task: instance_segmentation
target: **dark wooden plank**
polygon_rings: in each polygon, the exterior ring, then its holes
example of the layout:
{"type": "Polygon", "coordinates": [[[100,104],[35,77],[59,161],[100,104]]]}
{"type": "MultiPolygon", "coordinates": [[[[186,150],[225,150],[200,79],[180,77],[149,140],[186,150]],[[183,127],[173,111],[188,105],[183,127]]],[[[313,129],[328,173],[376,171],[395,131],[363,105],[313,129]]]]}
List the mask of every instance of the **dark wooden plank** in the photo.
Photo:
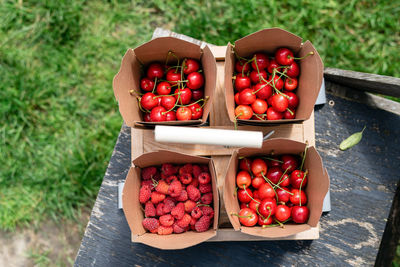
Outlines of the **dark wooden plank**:
{"type": "MultiPolygon", "coordinates": [[[[124,179],[130,164],[130,130],[123,126],[105,176],[80,248],[74,266],[132,266],[136,264],[141,266],[184,265],[202,266],[207,265],[219,265],[223,266],[242,265],[251,266],[257,264],[276,266],[287,265],[338,265],[342,266],[361,265],[373,265],[376,259],[399,177],[394,167],[400,159],[400,117],[394,114],[373,108],[363,104],[350,101],[328,94],[327,98],[334,101],[334,105],[325,105],[315,111],[317,147],[331,176],[331,189],[332,211],[321,218],[321,231],[319,240],[309,241],[279,241],[203,243],[194,247],[176,251],[163,251],[139,244],[130,243],[130,232],[122,211],[117,209],[117,183],[124,179]],[[338,146],[341,141],[354,132],[361,130],[364,125],[367,126],[363,140],[356,146],[345,152],[339,150],[338,146]]],[[[333,85],[327,81],[327,88],[333,85]]]]}
{"type": "Polygon", "coordinates": [[[324,76],[327,80],[359,90],[382,94],[391,96],[400,97],[400,78],[388,76],[373,74],[333,68],[324,68],[324,76]]]}

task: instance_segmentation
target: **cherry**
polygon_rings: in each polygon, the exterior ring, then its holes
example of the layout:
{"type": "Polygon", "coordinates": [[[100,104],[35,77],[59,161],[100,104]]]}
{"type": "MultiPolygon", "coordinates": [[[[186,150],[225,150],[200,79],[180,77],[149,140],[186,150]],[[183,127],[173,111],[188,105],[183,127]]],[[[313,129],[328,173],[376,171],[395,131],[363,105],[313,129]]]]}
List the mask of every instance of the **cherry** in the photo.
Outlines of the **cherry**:
{"type": "Polygon", "coordinates": [[[290,195],[289,191],[290,192],[288,188],[284,187],[276,189],[276,191],[278,198],[278,202],[283,202],[285,203],[289,201],[290,199],[290,195]]]}
{"type": "Polygon", "coordinates": [[[264,174],[264,176],[267,172],[267,166],[266,162],[262,159],[261,158],[257,158],[253,160],[251,164],[251,170],[254,176],[261,176],[261,174],[264,174]]]}
{"type": "Polygon", "coordinates": [[[291,215],[290,208],[285,205],[278,205],[276,208],[275,217],[278,221],[282,222],[285,221],[290,218],[291,215]]]}
{"type": "Polygon", "coordinates": [[[176,121],[176,115],[175,111],[170,111],[165,114],[166,118],[165,120],[168,121],[176,121]]]}
{"type": "Polygon", "coordinates": [[[257,176],[259,177],[255,177],[254,180],[253,178],[251,184],[253,187],[257,189],[261,187],[261,184],[262,186],[265,182],[266,183],[264,179],[264,178],[261,177],[261,176],[257,176]]]}
{"type": "Polygon", "coordinates": [[[253,90],[253,89],[248,88],[243,90],[239,93],[239,102],[244,105],[251,105],[256,100],[256,96],[253,90]]]}
{"type": "Polygon", "coordinates": [[[270,167],[268,171],[266,175],[266,176],[273,184],[277,184],[280,178],[283,174],[280,167],[270,167]]]}
{"type": "Polygon", "coordinates": [[[292,220],[296,223],[304,223],[308,220],[309,216],[309,209],[305,206],[294,206],[292,209],[291,214],[292,220]]]}
{"type": "Polygon", "coordinates": [[[253,69],[253,70],[257,70],[257,66],[259,70],[259,71],[263,70],[268,67],[269,61],[268,56],[262,53],[255,53],[253,57],[257,58],[256,59],[255,61],[252,61],[251,65],[253,69]],[[257,61],[257,65],[256,67],[256,63],[257,61]]]}
{"type": "Polygon", "coordinates": [[[159,122],[167,120],[166,119],[166,109],[164,107],[160,106],[155,106],[151,111],[150,115],[151,121],[155,122],[159,122]]]}
{"type": "Polygon", "coordinates": [[[200,67],[198,61],[193,59],[188,58],[188,59],[185,60],[185,66],[183,71],[185,75],[187,75],[194,72],[198,71],[200,67]]]}
{"type": "Polygon", "coordinates": [[[239,105],[240,105],[239,94],[241,93],[237,92],[234,97],[235,101],[236,104],[239,105]]]}
{"type": "Polygon", "coordinates": [[[284,88],[289,91],[292,91],[296,89],[298,85],[298,80],[295,78],[287,78],[285,81],[284,88]]]}
{"type": "Polygon", "coordinates": [[[258,114],[262,114],[266,112],[268,108],[267,102],[264,100],[260,99],[256,99],[251,105],[252,109],[253,109],[254,113],[258,114]]]}
{"type": "Polygon", "coordinates": [[[188,82],[187,83],[187,87],[194,90],[201,88],[204,84],[204,77],[201,73],[197,72],[191,72],[187,77],[188,82]]]}
{"type": "Polygon", "coordinates": [[[300,70],[298,64],[294,61],[293,61],[286,70],[288,71],[286,73],[289,77],[294,78],[296,77],[299,76],[300,70]]]}
{"type": "Polygon", "coordinates": [[[299,189],[292,189],[291,192],[293,195],[290,196],[290,202],[294,204],[295,205],[300,205],[300,198],[301,200],[301,205],[306,204],[307,200],[307,197],[303,190],[300,191],[299,189]]]}
{"type": "Polygon", "coordinates": [[[250,106],[244,105],[238,105],[235,110],[235,116],[239,119],[247,120],[251,118],[253,115],[253,111],[250,106]]]}
{"type": "Polygon", "coordinates": [[[175,97],[169,95],[160,97],[158,98],[161,99],[161,105],[167,109],[168,110],[170,110],[174,108],[176,103],[176,101],[175,97]]]}
{"type": "Polygon", "coordinates": [[[167,82],[161,82],[157,85],[156,90],[157,94],[162,95],[169,95],[171,92],[171,87],[169,83],[167,82]]]}
{"type": "Polygon", "coordinates": [[[286,110],[283,114],[283,118],[286,119],[295,119],[295,111],[293,110],[286,110]]]}
{"type": "Polygon", "coordinates": [[[257,115],[253,115],[251,119],[254,120],[258,120],[263,121],[267,120],[267,115],[265,114],[259,114],[256,116],[257,115]]]}
{"type": "Polygon", "coordinates": [[[274,215],[276,211],[276,200],[272,198],[267,198],[263,200],[262,201],[259,206],[259,213],[265,217],[267,217],[271,215],[274,215]]]}
{"type": "Polygon", "coordinates": [[[273,93],[273,89],[272,86],[271,86],[265,82],[261,82],[263,83],[257,83],[253,88],[256,93],[256,96],[259,98],[264,100],[269,98],[272,94],[273,93]]]}
{"type": "Polygon", "coordinates": [[[140,100],[140,103],[142,107],[148,110],[150,110],[157,106],[159,102],[153,93],[148,92],[143,95],[140,100]]]}
{"type": "Polygon", "coordinates": [[[274,69],[277,69],[279,66],[280,68],[280,66],[275,59],[275,58],[271,59],[270,61],[267,69],[269,73],[273,73],[274,69]]]}
{"type": "Polygon", "coordinates": [[[243,188],[245,186],[246,188],[250,186],[251,184],[251,178],[250,174],[246,171],[241,171],[237,174],[236,179],[236,183],[239,188],[243,188]]]}
{"type": "Polygon", "coordinates": [[[192,104],[188,106],[192,113],[191,119],[194,120],[200,119],[202,117],[203,113],[203,108],[197,103],[193,103],[195,104],[192,104]]]}
{"type": "Polygon", "coordinates": [[[239,169],[242,170],[250,172],[251,170],[251,164],[252,160],[248,158],[244,158],[239,161],[239,169]]]}
{"type": "Polygon", "coordinates": [[[260,70],[259,74],[257,70],[254,70],[250,72],[250,80],[254,83],[256,83],[261,82],[261,78],[259,77],[265,78],[263,79],[267,79],[267,72],[264,70],[260,70]]]}
{"type": "Polygon", "coordinates": [[[274,110],[278,112],[284,112],[288,107],[288,99],[282,95],[280,94],[276,94],[272,96],[272,98],[271,103],[274,110]]]}
{"type": "Polygon", "coordinates": [[[290,179],[288,174],[284,174],[281,180],[280,185],[282,187],[286,187],[290,185],[290,179]]]}
{"type": "Polygon", "coordinates": [[[267,163],[269,167],[280,166],[281,166],[281,162],[279,157],[277,156],[272,156],[271,159],[273,160],[268,160],[268,162],[267,163]]]}
{"type": "Polygon", "coordinates": [[[299,170],[296,170],[292,172],[290,176],[290,184],[291,184],[293,188],[299,189],[301,184],[302,189],[303,188],[306,186],[307,182],[307,177],[306,173],[299,170]]]}
{"type": "Polygon", "coordinates": [[[171,85],[175,85],[180,81],[182,80],[181,73],[176,71],[175,69],[171,69],[167,71],[166,75],[166,79],[171,85]]]}
{"type": "Polygon", "coordinates": [[[142,79],[141,78],[140,85],[141,89],[145,91],[151,92],[153,90],[154,86],[154,81],[146,77],[142,79]]]}
{"type": "Polygon", "coordinates": [[[192,92],[192,99],[195,101],[199,100],[203,98],[204,98],[204,90],[194,90],[190,91],[192,92]]]}
{"type": "Polygon", "coordinates": [[[235,87],[239,92],[243,90],[244,89],[249,88],[251,85],[251,81],[249,77],[245,76],[244,76],[240,73],[236,75],[235,83],[235,87]]]}
{"type": "Polygon", "coordinates": [[[288,154],[289,155],[283,155],[282,154],[281,159],[283,162],[281,166],[283,172],[284,171],[286,170],[287,173],[289,173],[295,170],[298,166],[298,161],[296,157],[292,155],[288,154]]]}
{"type": "Polygon", "coordinates": [[[290,98],[286,99],[288,100],[288,108],[292,109],[296,109],[299,104],[299,99],[297,95],[292,92],[285,92],[285,94],[290,98]]]}
{"type": "Polygon", "coordinates": [[[157,79],[159,79],[163,77],[164,75],[164,71],[162,65],[159,63],[151,63],[148,68],[147,71],[147,77],[151,79],[159,78],[157,79]]]}
{"type": "Polygon", "coordinates": [[[251,190],[247,188],[245,190],[243,189],[239,189],[237,192],[238,197],[239,201],[244,203],[248,203],[252,200],[253,194],[251,190]]]}
{"type": "Polygon", "coordinates": [[[253,193],[253,198],[256,199],[256,198],[259,199],[259,191],[258,190],[254,190],[253,193]]]}
{"type": "Polygon", "coordinates": [[[293,56],[294,58],[293,52],[287,48],[279,48],[275,53],[275,58],[278,64],[283,65],[289,65],[294,61],[293,56]]]}
{"type": "Polygon", "coordinates": [[[246,73],[250,70],[250,64],[244,64],[247,62],[243,60],[237,60],[235,64],[235,68],[236,72],[241,73],[243,72],[246,73]]]}
{"type": "Polygon", "coordinates": [[[248,205],[250,204],[246,203],[240,203],[240,209],[248,208],[248,205]]]}
{"type": "Polygon", "coordinates": [[[145,113],[143,119],[144,117],[144,121],[147,122],[151,122],[150,113],[145,113]]]}
{"type": "Polygon", "coordinates": [[[284,84],[283,80],[277,75],[275,75],[274,78],[272,78],[273,76],[270,77],[268,81],[271,85],[271,82],[275,87],[277,90],[281,90],[283,88],[284,84]]]}
{"type": "Polygon", "coordinates": [[[264,225],[268,225],[272,224],[273,220],[272,216],[265,218],[264,219],[260,216],[259,215],[258,223],[260,226],[264,225]]]}
{"type": "Polygon", "coordinates": [[[254,198],[254,199],[250,201],[249,206],[249,208],[255,211],[257,211],[259,206],[261,202],[261,200],[259,199],[254,198]]]}
{"type": "Polygon", "coordinates": [[[190,89],[186,88],[183,89],[179,89],[177,90],[178,95],[175,96],[176,99],[180,98],[179,99],[178,103],[182,105],[186,105],[190,103],[192,95],[192,91],[190,89]]]}
{"type": "Polygon", "coordinates": [[[242,225],[250,227],[256,225],[258,221],[258,216],[256,213],[256,212],[249,208],[244,208],[239,211],[239,220],[242,225]]]}
{"type": "Polygon", "coordinates": [[[178,120],[183,121],[190,120],[192,116],[192,114],[191,110],[187,107],[179,107],[176,112],[177,121],[178,120]]]}
{"type": "Polygon", "coordinates": [[[274,190],[269,183],[265,183],[261,185],[258,190],[260,199],[273,198],[275,197],[275,193],[274,190]]]}

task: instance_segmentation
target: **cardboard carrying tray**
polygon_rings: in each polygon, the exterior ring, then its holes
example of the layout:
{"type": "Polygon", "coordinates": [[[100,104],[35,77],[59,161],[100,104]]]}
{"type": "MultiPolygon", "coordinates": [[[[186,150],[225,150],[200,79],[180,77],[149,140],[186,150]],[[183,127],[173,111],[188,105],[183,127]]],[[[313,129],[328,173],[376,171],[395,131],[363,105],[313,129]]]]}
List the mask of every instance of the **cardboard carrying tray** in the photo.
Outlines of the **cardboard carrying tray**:
{"type": "MultiPolygon", "coordinates": [[[[236,148],[227,148],[222,146],[200,145],[191,145],[168,143],[161,143],[154,141],[154,129],[143,129],[137,128],[131,128],[131,159],[133,160],[144,153],[161,150],[171,150],[194,155],[209,156],[213,159],[217,176],[217,184],[219,193],[220,205],[217,235],[205,242],[226,241],[254,241],[277,240],[311,240],[319,238],[319,222],[317,225],[299,233],[283,237],[273,237],[269,238],[257,236],[248,235],[239,231],[235,231],[230,222],[224,206],[223,195],[223,186],[226,172],[231,155],[236,148]]],[[[214,99],[209,117],[211,127],[215,128],[234,129],[234,125],[229,118],[225,104],[225,97],[224,74],[226,46],[213,46],[209,46],[217,61],[217,83],[214,94],[214,99]]],[[[265,134],[273,130],[276,131],[272,137],[288,138],[295,141],[306,142],[311,146],[315,146],[314,112],[312,112],[310,118],[297,123],[290,124],[255,126],[238,126],[238,129],[243,130],[261,131],[265,134]]],[[[135,242],[135,236],[132,232],[132,241],[135,242]]],[[[323,175],[327,175],[325,167],[323,175]]]]}

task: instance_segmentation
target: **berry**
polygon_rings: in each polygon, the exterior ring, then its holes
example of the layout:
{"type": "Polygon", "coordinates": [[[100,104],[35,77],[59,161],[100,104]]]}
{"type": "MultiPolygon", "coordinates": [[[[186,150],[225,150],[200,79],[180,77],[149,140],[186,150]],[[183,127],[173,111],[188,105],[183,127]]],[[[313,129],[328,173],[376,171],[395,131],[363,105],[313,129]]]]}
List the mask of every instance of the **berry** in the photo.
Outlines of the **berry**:
{"type": "Polygon", "coordinates": [[[203,194],[207,193],[212,192],[212,188],[211,184],[200,184],[199,187],[199,191],[203,194]]]}
{"type": "Polygon", "coordinates": [[[169,186],[164,180],[160,180],[157,185],[155,189],[158,192],[164,194],[168,194],[168,190],[169,186]]]}
{"type": "Polygon", "coordinates": [[[181,182],[176,180],[175,180],[171,182],[168,192],[171,197],[177,197],[181,194],[182,188],[181,182]]]}
{"type": "Polygon", "coordinates": [[[201,206],[200,209],[201,209],[204,216],[209,216],[207,217],[213,218],[214,216],[214,211],[212,207],[208,206],[201,206]]]}
{"type": "Polygon", "coordinates": [[[175,219],[180,219],[184,216],[185,212],[185,208],[183,203],[181,202],[177,204],[171,211],[171,215],[174,216],[175,219]]]}
{"type": "Polygon", "coordinates": [[[292,219],[295,223],[304,223],[308,220],[309,216],[309,209],[305,206],[294,206],[292,209],[291,213],[292,219]]]}
{"type": "Polygon", "coordinates": [[[206,216],[202,216],[195,224],[195,230],[198,232],[203,232],[208,230],[210,226],[211,222],[211,221],[210,217],[206,216]]]}
{"type": "Polygon", "coordinates": [[[178,200],[177,201],[183,202],[187,200],[188,199],[188,195],[186,190],[182,190],[180,195],[174,199],[178,200]]]}
{"type": "Polygon", "coordinates": [[[161,225],[166,226],[172,226],[174,222],[174,218],[171,214],[168,214],[160,216],[159,220],[161,225]]]}
{"type": "Polygon", "coordinates": [[[196,206],[198,207],[196,207],[192,210],[191,215],[193,218],[198,219],[203,215],[203,213],[200,208],[201,207],[196,206]]]}
{"type": "Polygon", "coordinates": [[[172,227],[173,227],[173,232],[177,234],[179,234],[185,232],[185,229],[180,227],[180,226],[176,224],[178,223],[174,223],[172,227]]]}
{"type": "Polygon", "coordinates": [[[145,203],[150,199],[152,192],[151,194],[151,190],[149,186],[143,186],[140,188],[139,195],[139,199],[140,203],[144,204],[145,203]]]}
{"type": "Polygon", "coordinates": [[[172,164],[168,163],[164,163],[163,165],[162,163],[161,169],[161,173],[162,173],[168,177],[169,176],[176,174],[178,170],[177,167],[172,164]]]}
{"type": "Polygon", "coordinates": [[[184,228],[186,228],[190,223],[192,218],[189,214],[185,213],[182,218],[176,221],[176,224],[181,227],[184,228]]]}
{"type": "Polygon", "coordinates": [[[211,178],[210,173],[206,172],[203,172],[199,174],[198,179],[200,184],[206,184],[211,182],[211,178]]]}
{"type": "Polygon", "coordinates": [[[159,203],[156,207],[156,214],[157,216],[161,216],[167,214],[167,212],[163,211],[167,208],[165,208],[165,204],[163,203],[159,203]]]}
{"type": "Polygon", "coordinates": [[[153,203],[149,201],[147,203],[146,201],[145,208],[145,217],[152,217],[156,216],[156,210],[153,203]]]}
{"type": "Polygon", "coordinates": [[[184,184],[186,185],[191,183],[192,181],[192,175],[189,173],[183,173],[183,174],[179,176],[179,178],[183,185],[184,184]]]}
{"type": "Polygon", "coordinates": [[[202,168],[198,165],[193,165],[193,171],[192,169],[193,177],[198,177],[198,175],[202,172],[202,168]]]}
{"type": "Polygon", "coordinates": [[[159,228],[159,221],[157,219],[153,218],[145,218],[142,222],[143,227],[147,230],[152,231],[158,228],[159,228]]]}
{"type": "Polygon", "coordinates": [[[171,211],[175,206],[175,202],[172,197],[168,197],[164,200],[163,204],[164,202],[164,209],[163,207],[164,214],[170,213],[171,211]]]}
{"type": "Polygon", "coordinates": [[[211,193],[207,193],[201,196],[201,202],[202,204],[206,204],[207,205],[212,203],[213,199],[213,194],[211,193]]]}
{"type": "Polygon", "coordinates": [[[156,167],[146,167],[141,170],[141,175],[143,180],[149,180],[155,177],[157,172],[157,171],[156,167]]]}
{"type": "Polygon", "coordinates": [[[171,184],[173,181],[178,180],[177,176],[173,175],[166,177],[166,179],[165,179],[168,184],[171,184]]]}
{"type": "Polygon", "coordinates": [[[173,227],[170,226],[168,227],[161,225],[158,228],[157,233],[160,235],[168,235],[173,233],[173,227]]]}
{"type": "Polygon", "coordinates": [[[158,192],[152,192],[151,195],[151,202],[154,204],[156,204],[163,201],[165,198],[167,196],[158,192]]]}
{"type": "Polygon", "coordinates": [[[189,199],[195,201],[196,203],[199,199],[200,201],[201,195],[199,189],[198,189],[195,187],[191,185],[190,185],[186,188],[188,195],[189,199]]]}
{"type": "Polygon", "coordinates": [[[185,212],[190,213],[191,213],[191,212],[196,206],[197,205],[196,202],[195,202],[191,200],[187,200],[187,202],[186,200],[184,204],[185,210],[185,212]]]}
{"type": "Polygon", "coordinates": [[[181,175],[185,173],[187,173],[192,174],[193,170],[193,165],[189,163],[190,164],[186,164],[179,169],[179,175],[181,175]]]}

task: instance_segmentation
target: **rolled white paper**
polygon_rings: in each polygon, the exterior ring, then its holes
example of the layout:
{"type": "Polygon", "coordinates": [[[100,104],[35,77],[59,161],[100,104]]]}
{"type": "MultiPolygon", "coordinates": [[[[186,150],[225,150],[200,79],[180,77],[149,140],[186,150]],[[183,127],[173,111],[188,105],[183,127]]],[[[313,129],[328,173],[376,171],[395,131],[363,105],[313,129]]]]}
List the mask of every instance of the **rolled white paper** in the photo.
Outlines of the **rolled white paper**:
{"type": "Polygon", "coordinates": [[[217,145],[237,147],[241,147],[262,148],[263,136],[262,131],[225,130],[221,129],[200,128],[188,127],[162,126],[158,125],[155,128],[155,140],[158,142],[183,143],[188,144],[194,144],[217,145]]]}

